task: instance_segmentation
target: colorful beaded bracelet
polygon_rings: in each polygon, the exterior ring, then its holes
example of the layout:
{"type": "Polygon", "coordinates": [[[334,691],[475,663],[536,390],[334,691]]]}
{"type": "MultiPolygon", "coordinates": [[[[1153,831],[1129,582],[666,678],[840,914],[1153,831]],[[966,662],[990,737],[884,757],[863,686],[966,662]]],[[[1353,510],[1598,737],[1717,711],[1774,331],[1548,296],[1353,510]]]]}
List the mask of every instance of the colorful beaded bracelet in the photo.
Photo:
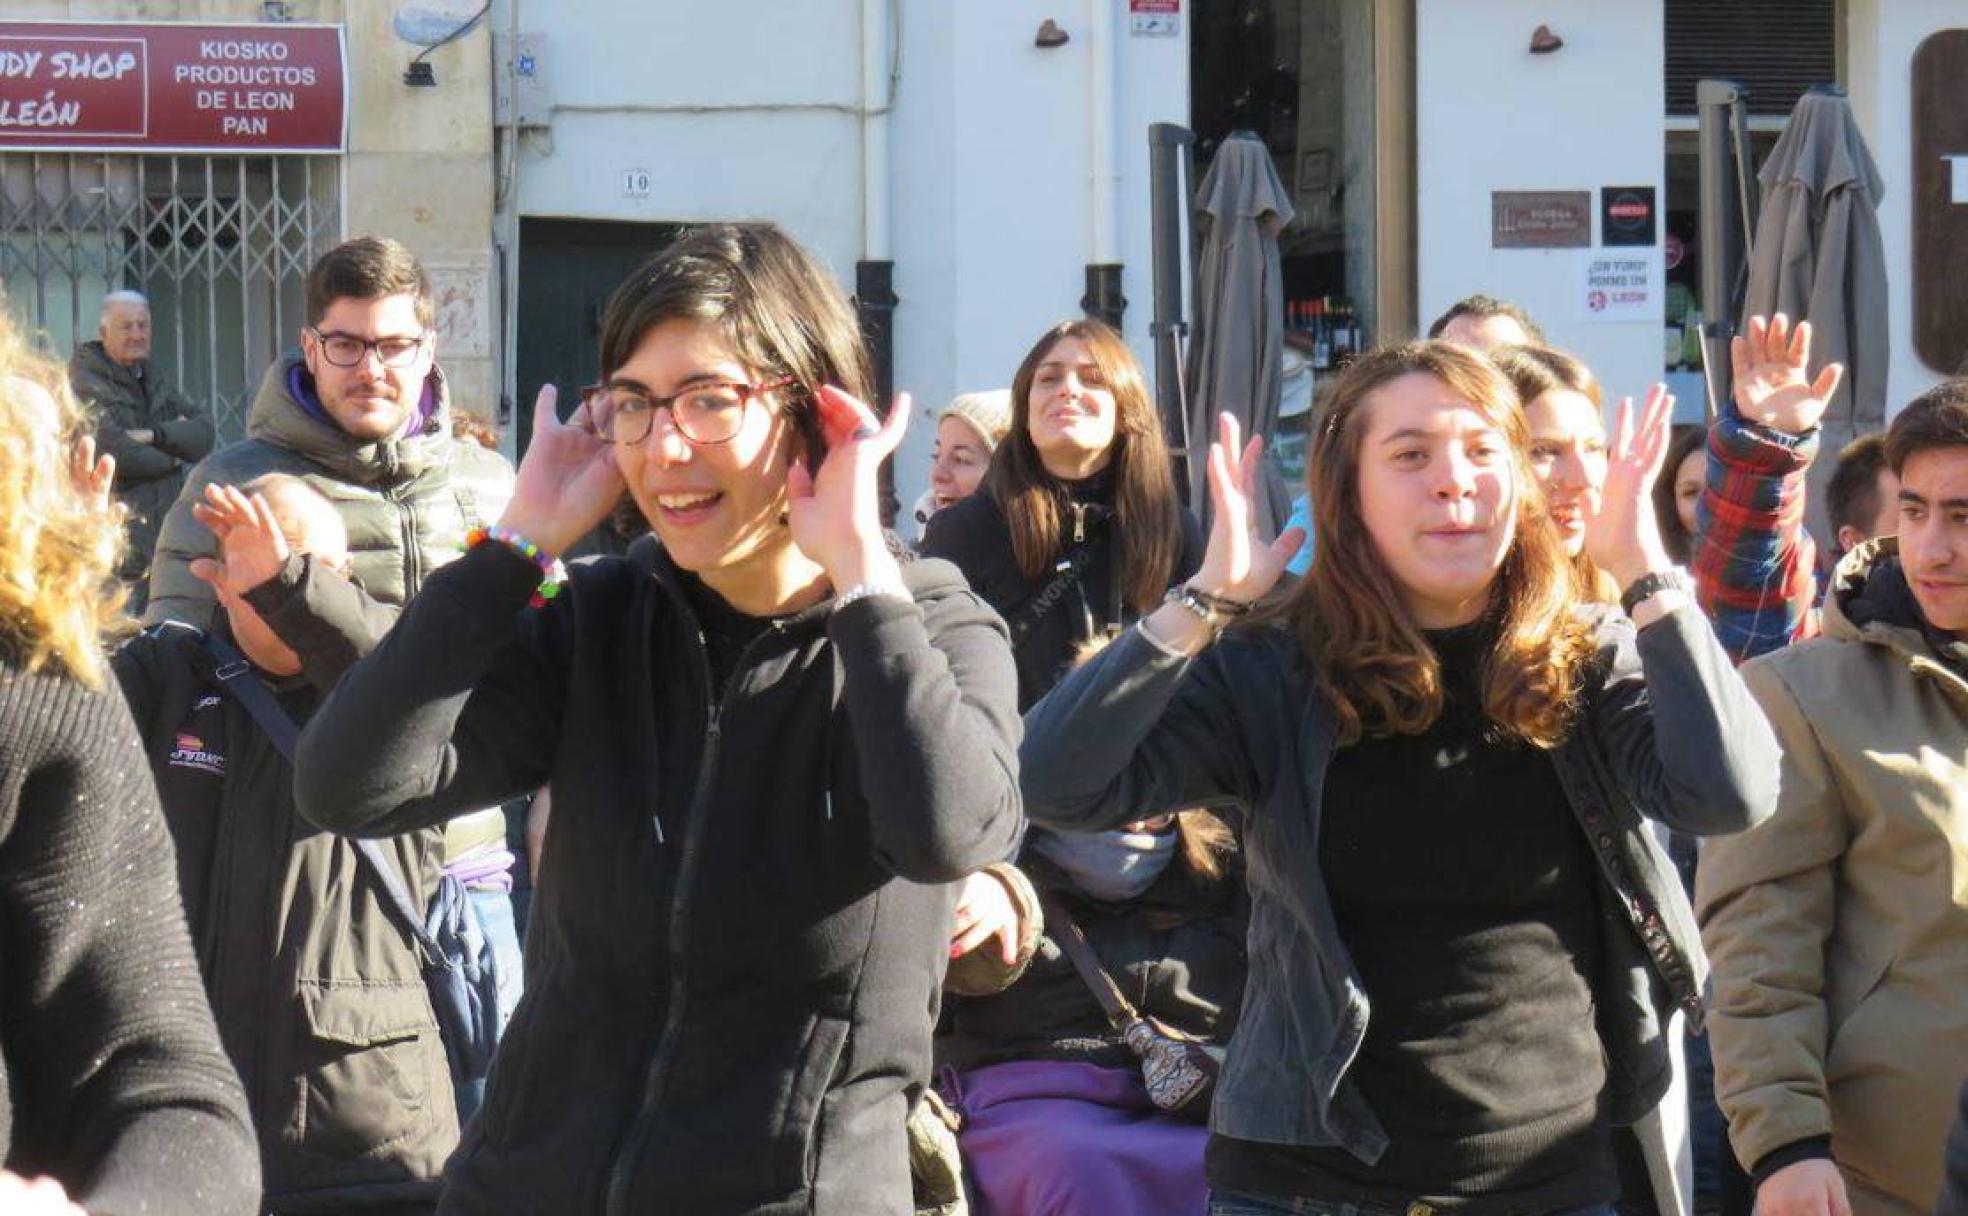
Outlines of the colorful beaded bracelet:
{"type": "Polygon", "coordinates": [[[486,528],[474,528],[465,535],[463,547],[467,551],[487,541],[493,541],[506,546],[537,565],[542,573],[542,581],[528,603],[533,607],[540,607],[557,596],[567,577],[566,568],[560,560],[547,554],[535,544],[517,533],[499,526],[486,528]]]}

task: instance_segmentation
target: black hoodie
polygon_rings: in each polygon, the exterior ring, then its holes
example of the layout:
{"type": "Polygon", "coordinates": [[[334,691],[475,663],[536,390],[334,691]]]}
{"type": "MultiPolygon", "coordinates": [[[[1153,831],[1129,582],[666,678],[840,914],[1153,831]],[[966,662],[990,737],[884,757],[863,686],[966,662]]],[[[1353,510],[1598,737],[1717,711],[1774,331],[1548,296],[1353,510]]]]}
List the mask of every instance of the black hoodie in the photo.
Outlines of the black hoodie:
{"type": "Polygon", "coordinates": [[[1013,851],[1020,831],[1014,671],[1002,624],[940,561],[904,567],[913,602],[881,595],[772,620],[745,645],[717,689],[683,574],[647,540],[627,555],[576,566],[568,587],[543,610],[524,609],[539,570],[502,546],[484,545],[433,575],[381,647],[352,669],[310,724],[300,747],[297,788],[302,812],[335,831],[383,836],[551,783],[554,807],[527,945],[527,989],[495,1061],[485,1105],[447,1170],[444,1213],[903,1214],[912,1206],[903,1128],[925,1078],[958,878],[1013,851]]]}

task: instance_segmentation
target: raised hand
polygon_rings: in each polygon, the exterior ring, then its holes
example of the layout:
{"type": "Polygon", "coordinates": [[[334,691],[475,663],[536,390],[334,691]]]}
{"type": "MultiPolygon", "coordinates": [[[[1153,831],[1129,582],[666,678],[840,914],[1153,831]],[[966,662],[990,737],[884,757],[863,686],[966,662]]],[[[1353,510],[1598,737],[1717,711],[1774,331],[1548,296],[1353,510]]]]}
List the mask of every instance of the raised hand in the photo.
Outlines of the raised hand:
{"type": "Polygon", "coordinates": [[[1800,322],[1792,329],[1783,313],[1770,318],[1750,317],[1747,334],[1733,337],[1730,348],[1734,399],[1738,413],[1748,420],[1794,436],[1815,429],[1835,392],[1844,370],[1841,364],[1827,364],[1814,380],[1807,377],[1811,342],[1811,323],[1800,322]]]}
{"type": "Polygon", "coordinates": [[[792,465],[787,477],[788,520],[794,542],[807,557],[823,567],[836,593],[867,582],[894,586],[900,582],[899,567],[888,550],[881,527],[878,474],[881,463],[898,448],[912,405],[907,394],[898,395],[885,421],[878,420],[870,407],[834,386],[824,386],[815,395],[821,428],[830,450],[815,473],[804,461],[792,465]]]}
{"type": "Polygon", "coordinates": [[[1261,597],[1275,585],[1306,537],[1304,528],[1292,527],[1270,542],[1258,534],[1255,502],[1260,475],[1263,440],[1259,435],[1240,445],[1241,429],[1235,417],[1224,412],[1219,418],[1219,439],[1210,446],[1206,469],[1213,507],[1212,525],[1201,567],[1188,584],[1203,592],[1247,604],[1261,597]]]}
{"type": "Polygon", "coordinates": [[[108,454],[97,455],[93,436],[85,435],[78,439],[71,455],[71,476],[77,489],[95,510],[109,512],[120,508],[112,499],[115,465],[114,457],[108,454]]]}
{"type": "Polygon", "coordinates": [[[581,424],[560,422],[556,412],[557,390],[552,384],[541,387],[536,402],[531,441],[517,471],[514,492],[498,523],[557,558],[607,517],[627,489],[611,447],[581,424]]]}
{"type": "Polygon", "coordinates": [[[248,495],[234,486],[214,484],[205,486],[205,501],[192,505],[193,516],[211,531],[219,543],[219,558],[197,558],[190,566],[191,574],[212,586],[222,599],[238,596],[272,579],[286,563],[292,551],[267,500],[259,493],[248,495]]]}
{"type": "Polygon", "coordinates": [[[60,1182],[49,1176],[27,1177],[8,1171],[0,1171],[0,1212],[12,1216],[88,1216],[84,1209],[70,1200],[60,1182]]]}
{"type": "Polygon", "coordinates": [[[1618,410],[1605,483],[1597,512],[1587,522],[1585,552],[1596,564],[1610,572],[1623,588],[1650,571],[1666,570],[1672,563],[1660,536],[1658,520],[1653,507],[1652,492],[1670,442],[1670,430],[1675,398],[1659,383],[1651,389],[1636,424],[1632,398],[1623,398],[1618,410]]]}

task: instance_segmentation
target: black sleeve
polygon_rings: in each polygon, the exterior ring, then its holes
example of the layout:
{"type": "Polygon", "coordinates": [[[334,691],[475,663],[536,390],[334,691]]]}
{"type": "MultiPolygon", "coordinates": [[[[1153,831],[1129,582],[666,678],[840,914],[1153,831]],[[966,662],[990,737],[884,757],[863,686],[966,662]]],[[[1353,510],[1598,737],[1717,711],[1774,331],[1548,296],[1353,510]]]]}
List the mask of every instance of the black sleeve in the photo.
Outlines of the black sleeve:
{"type": "Polygon", "coordinates": [[[925,607],[894,597],[867,597],[836,611],[828,628],[843,667],[842,700],[854,725],[855,743],[876,851],[892,873],[917,882],[950,882],[1012,854],[1023,831],[1016,758],[1020,731],[1016,676],[1004,623],[971,594],[942,596],[925,607]]]}
{"type": "Polygon", "coordinates": [[[115,475],[119,483],[150,481],[171,474],[180,462],[169,453],[152,444],[140,443],[132,439],[124,428],[109,421],[106,412],[95,429],[97,453],[110,455],[115,461],[115,475]]]}
{"type": "Polygon", "coordinates": [[[215,442],[215,431],[211,421],[181,397],[173,393],[170,411],[173,416],[159,422],[155,429],[155,446],[189,464],[194,464],[210,454],[215,442]]]}
{"type": "Polygon", "coordinates": [[[1958,1101],[1958,1109],[1946,1143],[1945,1158],[1946,1172],[1936,1216],[1968,1216],[1968,1082],[1963,1083],[1958,1101]]]}
{"type": "Polygon", "coordinates": [[[8,1068],[13,1071],[14,1141],[8,1167],[26,1175],[53,1174],[91,1213],[253,1213],[259,1197],[259,1160],[239,1081],[221,1046],[186,931],[169,836],[126,712],[116,697],[49,680],[45,737],[9,759],[25,770],[11,831],[0,847],[0,948],[7,962],[0,1017],[8,1068]]]}
{"type": "Polygon", "coordinates": [[[302,815],[332,832],[378,838],[437,825],[460,813],[494,806],[545,784],[557,746],[565,687],[565,658],[553,641],[560,616],[579,592],[578,578],[544,609],[528,610],[526,604],[541,580],[538,566],[503,546],[483,545],[432,574],[379,646],[349,669],[303,732],[296,760],[296,800],[302,815]]]}
{"type": "Polygon", "coordinates": [[[304,676],[320,691],[329,693],[349,666],[373,650],[395,622],[400,609],[374,599],[349,578],[323,566],[310,555],[292,555],[286,566],[269,581],[247,591],[243,597],[262,617],[270,629],[300,657],[304,676]]]}

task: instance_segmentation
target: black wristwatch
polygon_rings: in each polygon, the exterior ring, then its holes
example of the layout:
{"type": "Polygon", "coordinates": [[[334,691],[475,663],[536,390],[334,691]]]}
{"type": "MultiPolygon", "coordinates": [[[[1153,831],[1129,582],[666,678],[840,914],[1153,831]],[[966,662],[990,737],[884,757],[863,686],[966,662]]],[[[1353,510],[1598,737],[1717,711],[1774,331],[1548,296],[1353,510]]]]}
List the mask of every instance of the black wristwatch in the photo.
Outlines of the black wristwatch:
{"type": "Polygon", "coordinates": [[[1625,589],[1620,598],[1621,609],[1630,616],[1639,604],[1664,590],[1678,590],[1693,596],[1694,584],[1686,570],[1680,567],[1671,567],[1666,570],[1651,572],[1637,579],[1625,589]]]}

